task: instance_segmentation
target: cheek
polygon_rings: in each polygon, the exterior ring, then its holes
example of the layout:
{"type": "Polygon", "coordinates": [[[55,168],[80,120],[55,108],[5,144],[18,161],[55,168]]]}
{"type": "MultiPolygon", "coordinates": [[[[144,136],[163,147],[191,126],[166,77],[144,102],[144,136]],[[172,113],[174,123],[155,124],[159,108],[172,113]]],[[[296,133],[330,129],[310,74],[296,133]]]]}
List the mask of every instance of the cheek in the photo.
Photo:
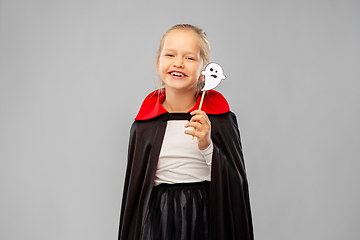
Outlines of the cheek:
{"type": "Polygon", "coordinates": [[[159,63],[157,66],[157,70],[158,74],[161,74],[163,70],[163,64],[164,63],[160,62],[159,63]]]}
{"type": "Polygon", "coordinates": [[[167,60],[166,59],[162,59],[160,58],[158,65],[158,69],[160,72],[166,70],[169,66],[169,64],[167,60]]]}
{"type": "Polygon", "coordinates": [[[196,69],[196,74],[199,76],[201,76],[201,72],[203,69],[203,68],[202,64],[199,64],[196,69]]]}

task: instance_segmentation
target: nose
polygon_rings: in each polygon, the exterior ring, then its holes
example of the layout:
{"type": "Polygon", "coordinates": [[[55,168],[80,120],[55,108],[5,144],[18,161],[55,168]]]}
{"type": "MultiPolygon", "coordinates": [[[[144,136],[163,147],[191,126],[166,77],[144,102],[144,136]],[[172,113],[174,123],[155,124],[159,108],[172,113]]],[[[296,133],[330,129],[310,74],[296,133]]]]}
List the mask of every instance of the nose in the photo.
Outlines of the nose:
{"type": "Polygon", "coordinates": [[[176,67],[180,68],[184,67],[183,58],[179,57],[177,57],[174,59],[173,66],[176,67]]]}

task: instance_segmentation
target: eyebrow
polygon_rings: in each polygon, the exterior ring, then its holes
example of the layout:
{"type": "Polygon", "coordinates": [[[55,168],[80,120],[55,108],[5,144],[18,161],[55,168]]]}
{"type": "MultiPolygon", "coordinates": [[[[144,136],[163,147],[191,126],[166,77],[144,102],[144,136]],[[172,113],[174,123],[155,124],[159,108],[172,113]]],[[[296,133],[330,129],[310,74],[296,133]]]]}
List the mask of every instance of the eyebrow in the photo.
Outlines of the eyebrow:
{"type": "MultiPolygon", "coordinates": [[[[174,48],[164,48],[163,51],[172,51],[177,52],[174,48]]],[[[197,55],[197,53],[192,51],[185,51],[185,55],[192,54],[197,55]]]]}
{"type": "Polygon", "coordinates": [[[167,51],[175,51],[175,49],[173,48],[165,48],[162,50],[167,51]]]}

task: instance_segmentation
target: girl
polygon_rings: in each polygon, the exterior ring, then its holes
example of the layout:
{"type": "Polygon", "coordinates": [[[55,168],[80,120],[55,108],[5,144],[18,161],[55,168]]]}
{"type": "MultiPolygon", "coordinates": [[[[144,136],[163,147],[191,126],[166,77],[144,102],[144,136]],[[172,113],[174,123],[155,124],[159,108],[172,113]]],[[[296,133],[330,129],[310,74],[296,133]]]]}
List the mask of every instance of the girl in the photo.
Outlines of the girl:
{"type": "Polygon", "coordinates": [[[148,239],[153,240],[170,239],[214,239],[219,240],[238,239],[253,239],[253,233],[247,181],[239,133],[235,115],[230,111],[228,103],[220,93],[212,90],[208,91],[203,104],[202,111],[198,110],[200,101],[199,92],[204,80],[201,72],[210,60],[210,46],[206,34],[201,28],[187,24],[180,24],[174,26],[163,35],[158,52],[156,69],[162,81],[163,88],[152,93],[146,97],[131,128],[128,155],[128,161],[123,194],[119,233],[119,239],[148,239]]]}

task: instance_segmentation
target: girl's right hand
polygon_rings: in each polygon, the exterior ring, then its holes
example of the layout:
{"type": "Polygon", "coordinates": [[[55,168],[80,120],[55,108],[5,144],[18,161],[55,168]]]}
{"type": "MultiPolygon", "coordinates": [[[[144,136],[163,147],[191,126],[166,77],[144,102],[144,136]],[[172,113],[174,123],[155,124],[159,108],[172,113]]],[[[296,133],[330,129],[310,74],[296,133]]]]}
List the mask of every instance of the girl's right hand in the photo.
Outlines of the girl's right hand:
{"type": "Polygon", "coordinates": [[[185,133],[196,137],[198,141],[198,146],[199,150],[205,150],[211,143],[211,123],[208,117],[204,111],[199,110],[195,110],[189,114],[193,115],[193,117],[191,118],[190,122],[185,125],[186,128],[191,127],[195,128],[193,129],[195,130],[185,130],[185,133]]]}

